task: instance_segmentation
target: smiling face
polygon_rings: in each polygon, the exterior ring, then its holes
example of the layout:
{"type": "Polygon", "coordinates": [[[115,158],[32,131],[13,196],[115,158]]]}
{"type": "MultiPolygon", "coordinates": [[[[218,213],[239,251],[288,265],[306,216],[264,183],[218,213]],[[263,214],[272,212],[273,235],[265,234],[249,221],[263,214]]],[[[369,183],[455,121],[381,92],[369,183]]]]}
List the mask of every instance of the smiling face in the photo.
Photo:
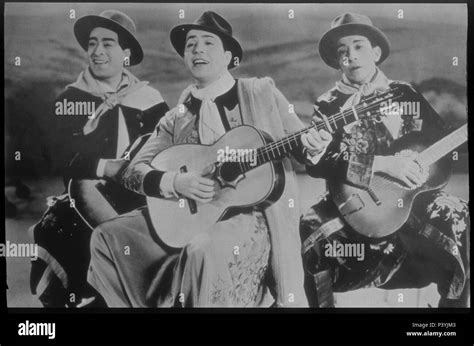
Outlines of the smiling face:
{"type": "Polygon", "coordinates": [[[130,50],[128,49],[123,50],[119,44],[117,33],[105,28],[97,27],[91,31],[89,37],[87,54],[88,56],[89,64],[92,74],[98,79],[107,82],[121,77],[123,69],[124,59],[130,55],[130,50]]]}
{"type": "Polygon", "coordinates": [[[216,80],[225,72],[232,58],[232,52],[224,50],[222,40],[216,35],[207,31],[197,30],[191,30],[187,33],[184,54],[184,59],[185,65],[192,75],[199,87],[204,87],[216,80]]]}
{"type": "Polygon", "coordinates": [[[365,36],[357,35],[341,37],[337,42],[336,46],[338,63],[342,71],[351,82],[357,84],[363,84],[370,81],[376,70],[376,64],[381,56],[381,49],[377,46],[373,47],[370,41],[365,36]]]}

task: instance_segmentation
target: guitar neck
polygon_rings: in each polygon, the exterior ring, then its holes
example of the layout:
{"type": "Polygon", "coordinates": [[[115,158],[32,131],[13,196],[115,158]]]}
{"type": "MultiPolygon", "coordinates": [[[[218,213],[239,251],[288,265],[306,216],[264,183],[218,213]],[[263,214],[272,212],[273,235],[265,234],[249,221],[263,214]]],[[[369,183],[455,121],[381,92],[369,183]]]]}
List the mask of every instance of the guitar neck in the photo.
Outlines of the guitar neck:
{"type": "Polygon", "coordinates": [[[322,120],[289,136],[257,149],[257,164],[253,166],[249,164],[242,164],[241,169],[245,172],[271,161],[278,160],[284,157],[290,153],[296,148],[301,146],[301,142],[300,138],[302,134],[306,133],[313,128],[317,129],[318,131],[323,129],[331,133],[343,127],[366,117],[374,117],[381,114],[385,107],[381,107],[390,100],[395,100],[403,96],[403,92],[395,88],[381,94],[375,95],[364,100],[364,102],[355,106],[340,111],[330,116],[326,116],[319,114],[322,120]]]}
{"type": "Polygon", "coordinates": [[[302,134],[306,133],[313,128],[317,129],[318,131],[322,129],[328,130],[327,126],[323,123],[316,123],[293,134],[289,136],[279,140],[261,148],[257,149],[257,165],[261,165],[274,160],[278,160],[284,157],[290,153],[296,148],[301,146],[301,142],[300,138],[302,134]]]}
{"type": "Polygon", "coordinates": [[[462,144],[467,141],[468,136],[467,129],[467,123],[461,127],[445,137],[440,140],[426,149],[417,157],[417,161],[426,166],[427,167],[437,161],[444,156],[462,144]]]}

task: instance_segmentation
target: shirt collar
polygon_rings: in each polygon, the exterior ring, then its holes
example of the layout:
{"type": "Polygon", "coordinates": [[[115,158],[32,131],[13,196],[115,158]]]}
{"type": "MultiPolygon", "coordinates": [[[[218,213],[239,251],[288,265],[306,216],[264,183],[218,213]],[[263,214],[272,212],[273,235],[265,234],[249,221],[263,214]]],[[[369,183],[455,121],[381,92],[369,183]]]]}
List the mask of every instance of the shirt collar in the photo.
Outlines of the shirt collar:
{"type": "MultiPolygon", "coordinates": [[[[228,110],[233,110],[238,103],[237,81],[236,80],[233,86],[230,90],[223,94],[215,98],[215,103],[224,107],[228,110]]],[[[189,100],[184,105],[194,113],[198,113],[202,102],[196,98],[191,95],[189,100]]]]}

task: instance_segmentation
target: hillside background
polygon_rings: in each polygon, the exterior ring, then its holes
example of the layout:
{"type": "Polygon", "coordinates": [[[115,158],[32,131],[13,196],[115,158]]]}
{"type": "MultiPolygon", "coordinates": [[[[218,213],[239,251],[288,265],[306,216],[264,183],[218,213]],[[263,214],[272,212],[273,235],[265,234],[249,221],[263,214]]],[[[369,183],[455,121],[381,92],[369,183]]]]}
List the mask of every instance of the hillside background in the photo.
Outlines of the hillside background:
{"type": "Polygon", "coordinates": [[[234,71],[236,77],[255,76],[270,76],[295,107],[297,112],[307,122],[312,102],[339,78],[339,74],[322,62],[317,49],[318,40],[329,27],[331,19],[346,10],[371,15],[375,24],[383,29],[393,44],[391,55],[381,67],[390,78],[417,83],[436,78],[454,83],[465,96],[466,78],[466,33],[467,29],[466,6],[461,4],[452,5],[436,4],[424,5],[402,4],[366,5],[334,4],[223,4],[219,5],[179,4],[48,4],[10,3],[5,6],[5,95],[6,99],[5,120],[7,139],[7,170],[12,170],[11,174],[41,175],[58,173],[63,144],[68,140],[61,135],[61,123],[68,118],[57,119],[49,111],[55,96],[86,67],[85,55],[73,36],[73,19],[69,19],[70,11],[74,9],[76,19],[86,14],[97,14],[106,9],[115,8],[125,12],[136,20],[138,31],[137,36],[145,51],[145,59],[140,65],[130,68],[132,72],[159,90],[170,106],[174,106],[180,93],[190,82],[182,61],[169,42],[169,32],[172,27],[181,23],[194,21],[204,10],[211,9],[220,13],[232,23],[235,35],[242,44],[244,51],[243,64],[234,71]],[[22,153],[22,162],[10,162],[17,149],[22,153]],[[15,57],[21,57],[21,66],[14,66],[15,57]],[[179,19],[177,12],[184,9],[185,19],[179,19]],[[289,19],[288,12],[292,8],[295,18],[289,19]],[[458,67],[452,64],[454,56],[458,58],[458,67]],[[403,19],[398,19],[399,9],[403,10],[403,19]]]}

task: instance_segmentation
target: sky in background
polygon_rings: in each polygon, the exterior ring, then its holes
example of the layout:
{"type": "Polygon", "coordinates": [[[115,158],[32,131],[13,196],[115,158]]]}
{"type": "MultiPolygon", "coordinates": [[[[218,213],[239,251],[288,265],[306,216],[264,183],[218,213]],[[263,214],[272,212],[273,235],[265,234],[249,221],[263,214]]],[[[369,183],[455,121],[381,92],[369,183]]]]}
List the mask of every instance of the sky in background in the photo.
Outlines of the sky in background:
{"type": "Polygon", "coordinates": [[[386,33],[392,44],[390,56],[383,64],[383,71],[393,78],[417,83],[432,77],[447,78],[465,86],[466,73],[467,6],[463,4],[251,4],[177,3],[161,4],[139,3],[5,3],[5,76],[11,86],[29,85],[33,82],[47,81],[56,89],[63,88],[66,83],[70,83],[86,65],[85,54],[74,38],[73,25],[78,18],[90,14],[97,14],[106,9],[116,9],[125,12],[135,20],[137,25],[136,36],[145,51],[144,61],[138,66],[131,69],[138,77],[149,81],[162,92],[166,100],[173,104],[182,90],[190,81],[188,73],[183,68],[182,60],[174,50],[169,40],[169,32],[175,25],[193,22],[204,10],[214,10],[229,20],[233,27],[234,36],[238,39],[244,50],[243,64],[233,71],[236,77],[271,76],[291,101],[307,103],[302,113],[311,112],[310,103],[338,78],[338,74],[323,63],[318,53],[318,42],[324,32],[328,30],[334,17],[348,11],[369,15],[373,22],[386,33]],[[20,69],[11,64],[17,56],[22,56],[23,64],[20,69]],[[453,55],[459,58],[459,64],[454,68],[452,63],[453,55]],[[294,19],[289,19],[288,12],[291,8],[294,12],[294,19]],[[182,8],[185,12],[185,18],[179,18],[179,12],[182,8]],[[75,11],[75,18],[69,18],[71,9],[75,11]],[[404,11],[403,18],[399,18],[400,10],[404,11]]]}
{"type": "MultiPolygon", "coordinates": [[[[459,24],[467,21],[467,4],[369,4],[357,3],[355,4],[210,4],[213,8],[231,12],[243,7],[265,8],[265,10],[276,10],[282,7],[300,10],[306,14],[314,14],[334,16],[340,13],[349,11],[362,12],[370,16],[385,17],[395,17],[399,9],[403,9],[405,19],[432,22],[437,22],[449,24],[459,24]]],[[[149,3],[136,4],[118,3],[120,4],[106,3],[101,4],[89,3],[7,3],[5,5],[5,15],[35,15],[39,16],[50,15],[57,13],[66,12],[73,8],[81,15],[95,13],[99,10],[114,7],[136,11],[142,11],[153,15],[154,11],[167,10],[173,10],[180,6],[186,9],[189,9],[196,13],[202,12],[203,4],[147,4],[149,3]]]]}

